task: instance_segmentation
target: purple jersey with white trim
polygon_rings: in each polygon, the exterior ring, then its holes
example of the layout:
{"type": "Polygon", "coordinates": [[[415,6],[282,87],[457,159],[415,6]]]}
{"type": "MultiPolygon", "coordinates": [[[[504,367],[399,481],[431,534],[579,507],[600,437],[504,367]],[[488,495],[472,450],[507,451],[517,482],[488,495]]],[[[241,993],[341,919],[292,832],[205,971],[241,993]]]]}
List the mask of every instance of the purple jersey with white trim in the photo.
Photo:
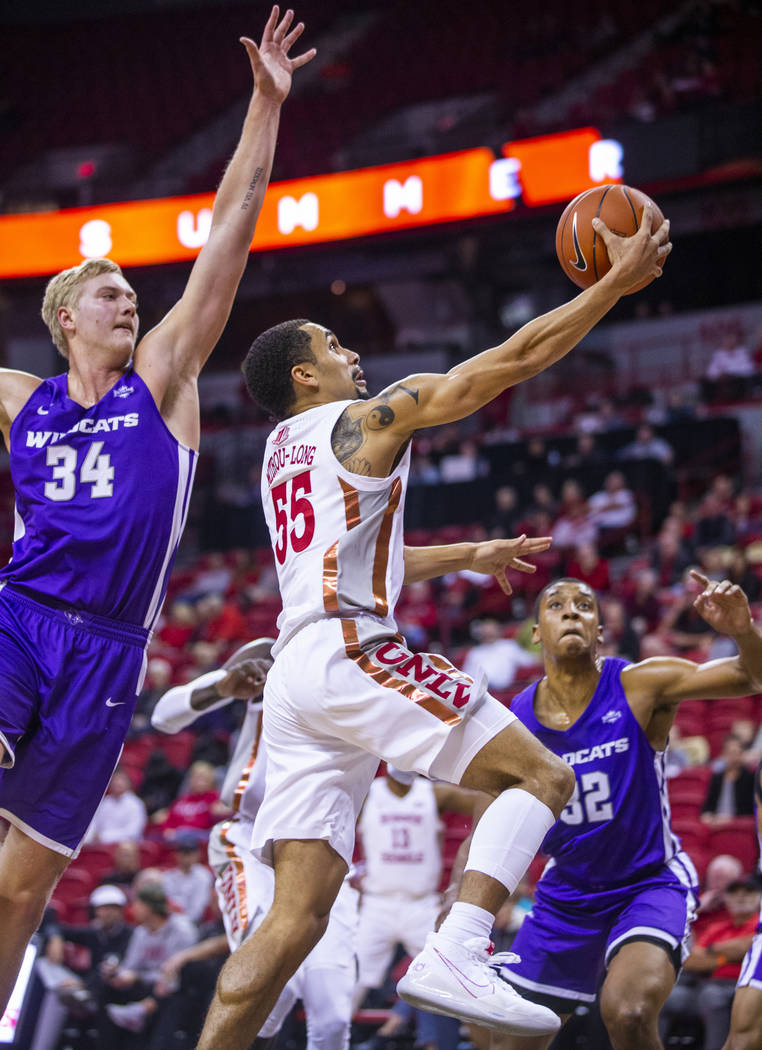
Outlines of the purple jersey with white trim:
{"type": "Polygon", "coordinates": [[[548,749],[563,758],[574,770],[576,780],[575,793],[546,837],[541,850],[553,858],[542,878],[544,886],[552,882],[554,893],[564,888],[567,894],[580,892],[580,888],[600,890],[629,884],[671,860],[680,849],[679,839],[672,833],[666,787],[664,753],[655,752],[628,704],[619,676],[628,662],[614,657],[605,659],[597,688],[581,717],[565,731],[551,729],[541,724],[535,716],[533,703],[538,682],[516,695],[510,709],[548,749]]]}
{"type": "Polygon", "coordinates": [[[0,572],[0,580],[40,601],[67,604],[93,614],[151,629],[160,609],[187,512],[197,453],[178,442],[168,429],[148,388],[131,367],[93,407],[85,408],[69,398],[66,374],[44,380],[34,391],[12,423],[10,431],[10,465],[16,496],[15,530],[12,559],[0,572]]]}

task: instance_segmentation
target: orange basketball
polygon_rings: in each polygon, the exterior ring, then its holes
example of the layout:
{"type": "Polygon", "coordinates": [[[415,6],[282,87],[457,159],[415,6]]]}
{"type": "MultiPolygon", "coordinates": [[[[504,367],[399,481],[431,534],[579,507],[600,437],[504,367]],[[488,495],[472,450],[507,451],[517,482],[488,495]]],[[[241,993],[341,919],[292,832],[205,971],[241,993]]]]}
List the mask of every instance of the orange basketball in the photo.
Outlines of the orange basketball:
{"type": "MultiPolygon", "coordinates": [[[[572,281],[581,288],[588,288],[606,274],[611,266],[603,240],[592,227],[592,220],[598,216],[612,232],[627,238],[637,232],[645,204],[651,199],[647,195],[632,187],[614,184],[596,187],[580,194],[568,204],[559,221],[556,233],[556,253],[563,270],[572,281]]],[[[654,233],[665,219],[656,202],[651,201],[654,209],[652,227],[654,233]]],[[[626,294],[631,294],[650,283],[654,278],[650,277],[626,294]]]]}

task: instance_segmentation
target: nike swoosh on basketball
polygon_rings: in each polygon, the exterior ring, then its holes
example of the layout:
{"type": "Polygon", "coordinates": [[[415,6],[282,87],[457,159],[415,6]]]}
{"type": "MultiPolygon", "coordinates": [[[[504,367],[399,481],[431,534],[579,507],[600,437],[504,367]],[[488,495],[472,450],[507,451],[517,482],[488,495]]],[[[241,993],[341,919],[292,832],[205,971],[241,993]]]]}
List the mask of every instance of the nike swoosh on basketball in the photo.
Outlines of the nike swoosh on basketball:
{"type": "Polygon", "coordinates": [[[106,701],[106,706],[112,707],[120,706],[127,702],[113,702],[110,696],[106,701]]]}
{"type": "Polygon", "coordinates": [[[576,254],[576,260],[570,260],[571,265],[583,272],[587,270],[587,263],[580,247],[577,230],[577,213],[575,212],[573,216],[572,229],[572,235],[573,243],[576,254]]]}
{"type": "Polygon", "coordinates": [[[444,964],[468,994],[477,999],[480,993],[492,989],[491,982],[477,983],[468,977],[451,961],[438,949],[433,949],[444,964]]]}

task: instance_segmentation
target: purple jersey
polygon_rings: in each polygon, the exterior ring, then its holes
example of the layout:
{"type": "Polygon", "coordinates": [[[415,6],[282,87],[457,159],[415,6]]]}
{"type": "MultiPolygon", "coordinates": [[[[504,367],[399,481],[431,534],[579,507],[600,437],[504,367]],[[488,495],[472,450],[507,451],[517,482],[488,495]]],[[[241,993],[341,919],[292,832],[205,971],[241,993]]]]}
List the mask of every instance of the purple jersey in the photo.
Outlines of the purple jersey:
{"type": "Polygon", "coordinates": [[[12,559],[0,572],[0,581],[42,602],[67,604],[101,617],[151,629],[160,609],[186,516],[197,454],[172,437],[144,381],[130,368],[95,405],[88,409],[69,399],[66,374],[44,380],[34,391],[13,422],[10,432],[10,465],[16,496],[15,530],[12,559]]]}
{"type": "Polygon", "coordinates": [[[548,749],[563,758],[575,770],[576,784],[574,794],[543,842],[542,851],[554,858],[542,877],[542,885],[565,896],[587,890],[596,891],[624,886],[657,870],[680,851],[679,839],[672,833],[666,787],[664,753],[655,752],[630,709],[619,676],[628,661],[607,657],[594,695],[578,720],[565,731],[550,729],[536,719],[533,704],[537,683],[522,691],[513,701],[510,709],[548,749]]]}

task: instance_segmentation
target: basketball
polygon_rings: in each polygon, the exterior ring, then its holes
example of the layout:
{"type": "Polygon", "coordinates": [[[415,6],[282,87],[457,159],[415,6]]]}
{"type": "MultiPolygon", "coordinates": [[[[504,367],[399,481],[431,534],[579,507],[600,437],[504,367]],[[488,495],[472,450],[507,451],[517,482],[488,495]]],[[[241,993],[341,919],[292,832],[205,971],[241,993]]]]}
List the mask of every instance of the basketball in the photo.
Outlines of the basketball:
{"type": "MultiPolygon", "coordinates": [[[[647,195],[632,187],[614,184],[595,187],[580,194],[567,205],[558,223],[556,234],[556,253],[562,268],[569,278],[581,288],[588,288],[606,274],[611,267],[604,241],[593,228],[592,220],[598,216],[614,234],[627,237],[637,233],[645,204],[650,201],[653,206],[652,231],[656,231],[664,220],[661,210],[647,195]]],[[[631,294],[649,284],[655,277],[651,277],[626,293],[631,294]]]]}

